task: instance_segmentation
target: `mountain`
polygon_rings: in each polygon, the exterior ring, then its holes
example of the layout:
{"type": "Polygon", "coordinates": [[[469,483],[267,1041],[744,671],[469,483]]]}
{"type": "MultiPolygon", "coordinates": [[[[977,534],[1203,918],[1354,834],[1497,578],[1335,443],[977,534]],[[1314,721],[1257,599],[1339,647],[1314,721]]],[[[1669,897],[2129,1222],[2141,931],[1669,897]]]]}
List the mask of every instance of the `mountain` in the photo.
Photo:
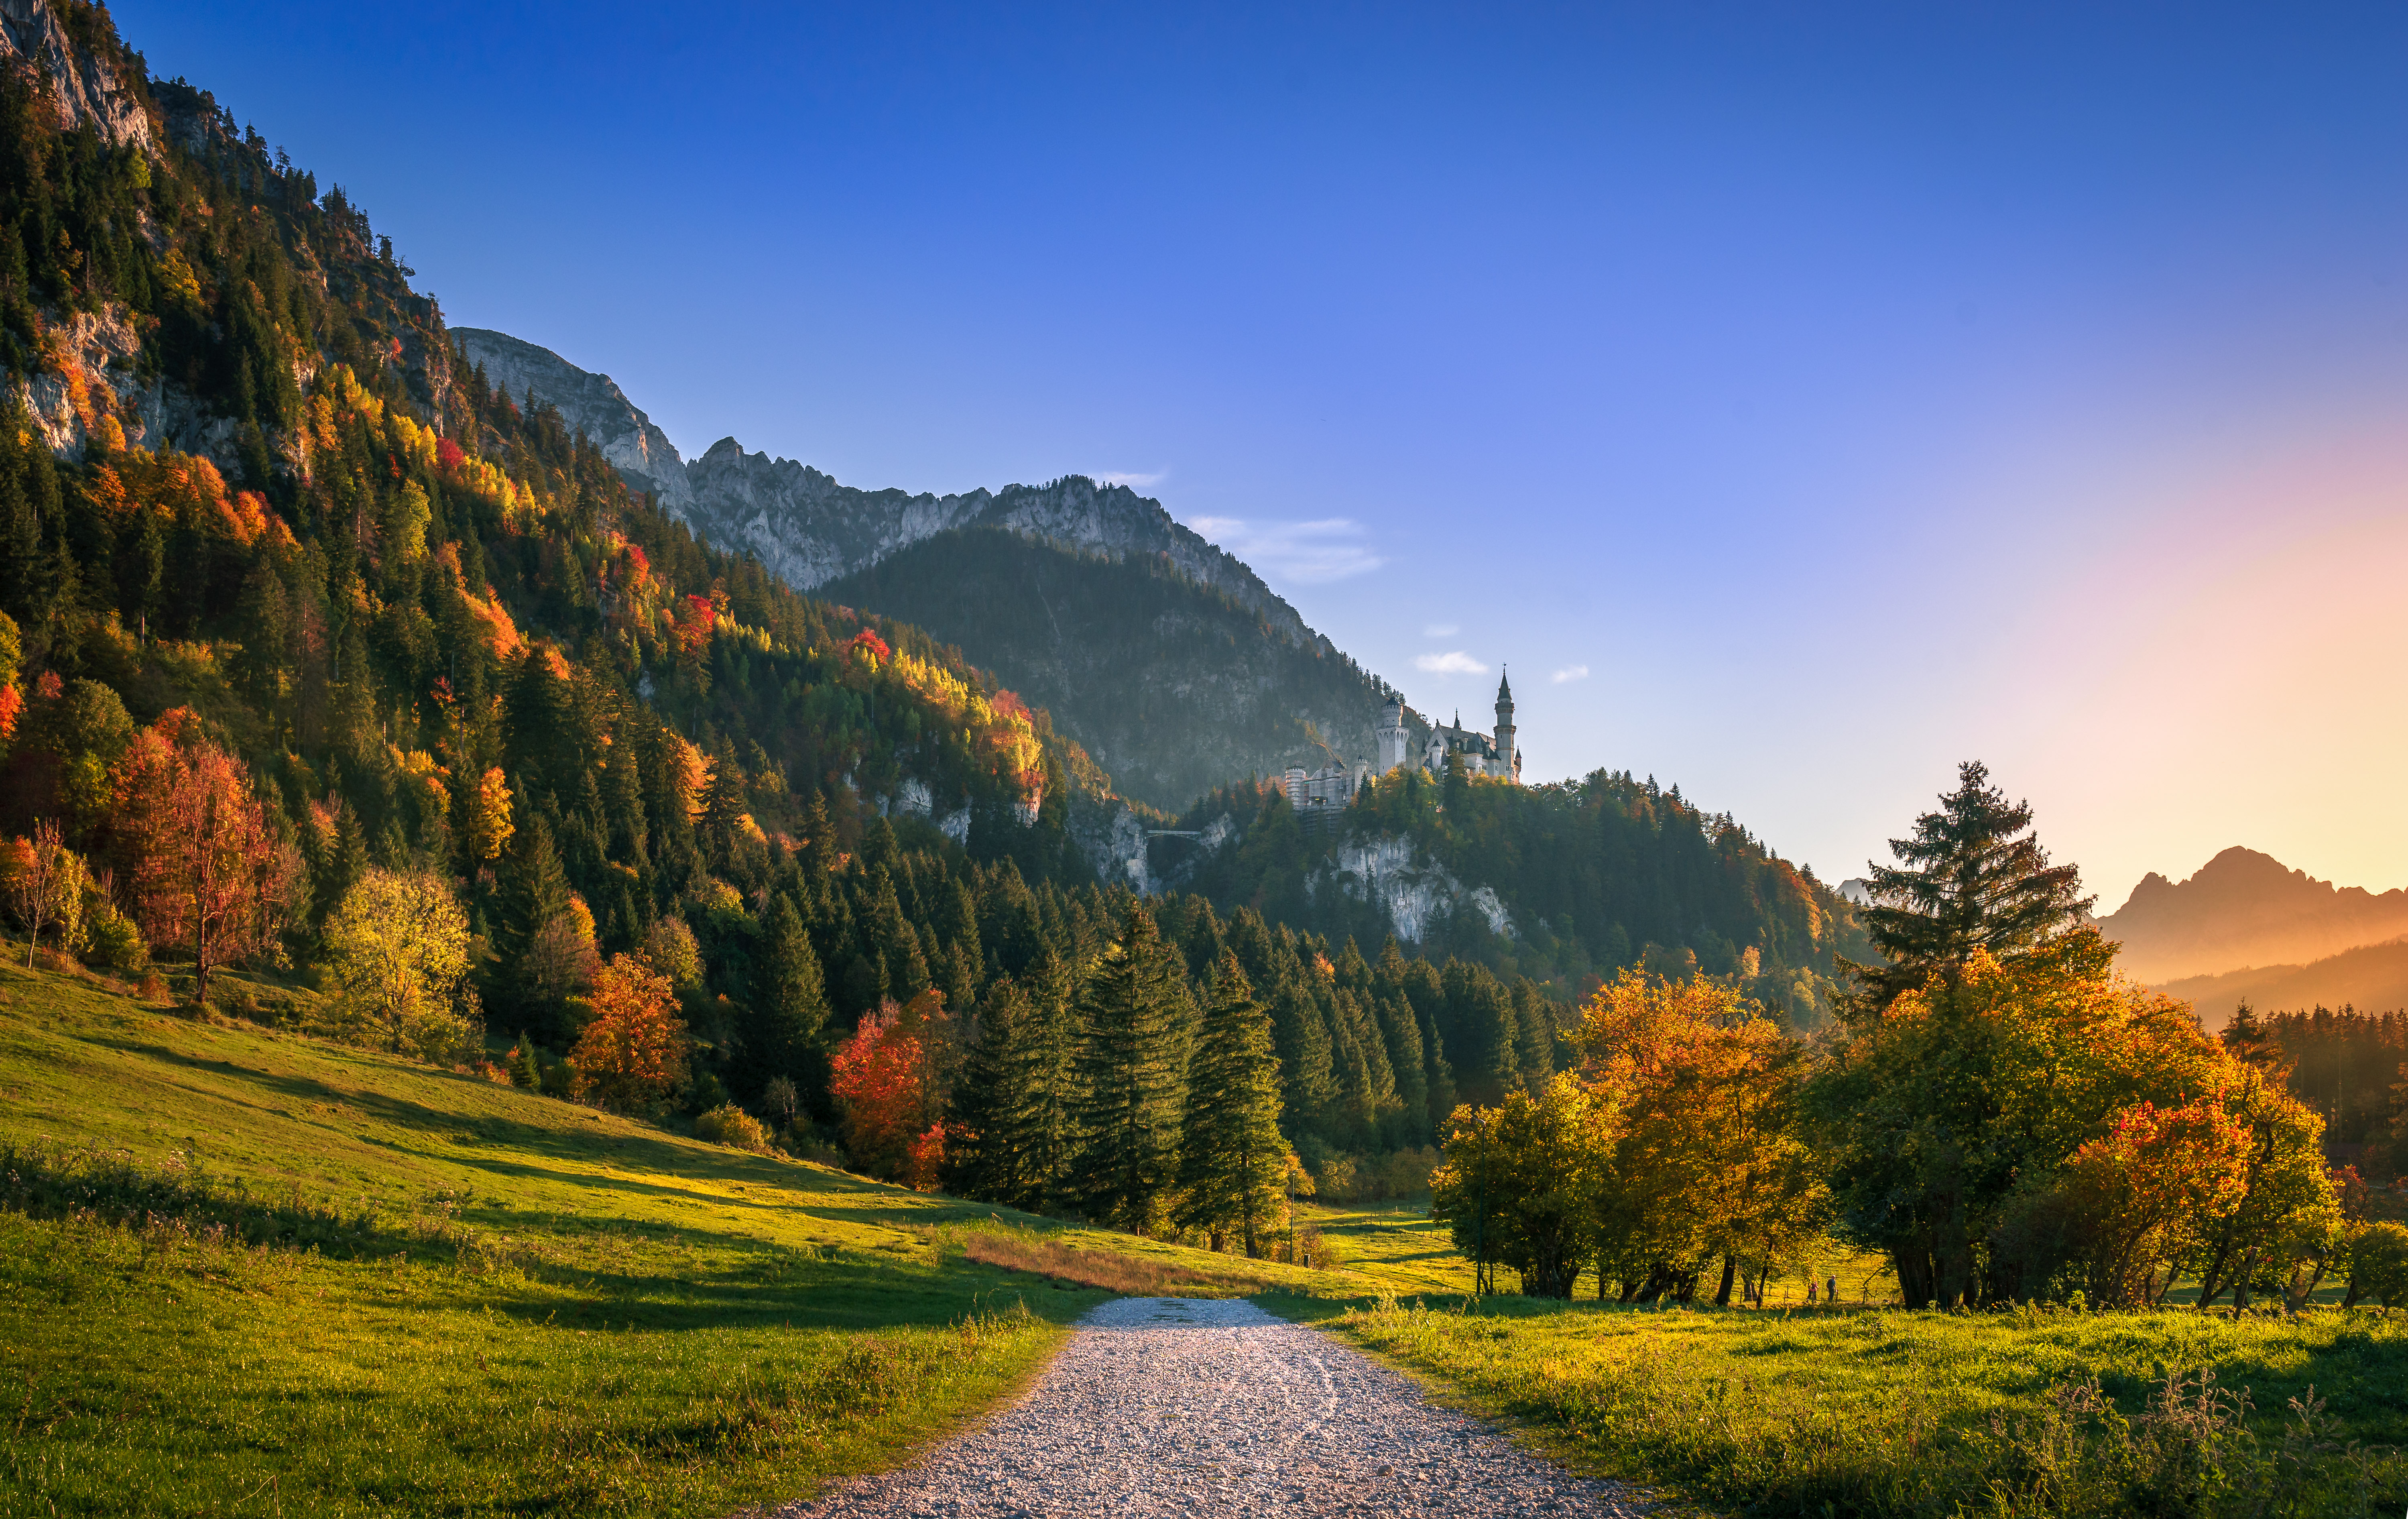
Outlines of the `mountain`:
{"type": "Polygon", "coordinates": [[[596,442],[638,489],[655,491],[663,504],[718,546],[747,552],[799,590],[859,571],[939,532],[966,527],[1000,527],[1086,550],[1160,556],[1190,579],[1213,587],[1254,611],[1268,627],[1298,642],[1326,644],[1249,566],[1172,519],[1157,501],[1074,474],[1039,486],[1018,485],[944,495],[853,487],[799,462],[745,451],[734,437],[724,437],[695,461],[681,461],[666,437],[607,377],[579,369],[547,349],[490,329],[460,328],[454,334],[471,362],[483,365],[489,380],[523,397],[528,389],[596,442]]]}
{"type": "Polygon", "coordinates": [[[2191,878],[2177,884],[2154,872],[2143,878],[2122,908],[2100,922],[2101,931],[2123,946],[2118,964],[2128,974],[2154,985],[2263,967],[2298,967],[2408,934],[2408,889],[2377,894],[2317,881],[2258,852],[2236,847],[2219,853],[2191,878]]]}
{"type": "Polygon", "coordinates": [[[2263,1013],[2349,1006],[2369,1013],[2408,1009],[2408,939],[2358,947],[2308,964],[2275,965],[2218,974],[2155,982],[2157,990],[2193,1002],[2203,1025],[2213,1030],[2223,1026],[2243,1000],[2263,1013]]]}
{"type": "Polygon", "coordinates": [[[666,436],[632,404],[608,375],[583,371],[550,351],[494,330],[456,327],[450,332],[473,365],[482,369],[489,385],[520,399],[555,408],[572,429],[581,430],[634,489],[652,493],[671,513],[684,517],[694,502],[684,466],[666,436]]]}
{"type": "MultiPolygon", "coordinates": [[[[1316,633],[1248,566],[1173,520],[1157,501],[1080,476],[950,495],[853,488],[796,461],[746,452],[731,437],[688,463],[609,377],[579,369],[550,351],[491,329],[454,329],[464,352],[504,390],[560,409],[564,422],[592,438],[626,478],[714,545],[750,552],[777,576],[838,602],[924,627],[1051,715],[1112,775],[1119,793],[1168,810],[1184,807],[1211,787],[1247,775],[1371,759],[1373,728],[1389,689],[1316,633]]],[[[1416,741],[1427,724],[1409,713],[1416,741]]]]}
{"type": "Polygon", "coordinates": [[[1051,715],[1112,775],[1119,793],[1172,811],[1233,778],[1369,759],[1384,685],[1322,640],[1298,641],[1276,635],[1247,606],[1154,556],[1077,550],[1053,540],[991,527],[970,527],[939,534],[818,590],[830,599],[901,618],[954,646],[1051,715]]]}

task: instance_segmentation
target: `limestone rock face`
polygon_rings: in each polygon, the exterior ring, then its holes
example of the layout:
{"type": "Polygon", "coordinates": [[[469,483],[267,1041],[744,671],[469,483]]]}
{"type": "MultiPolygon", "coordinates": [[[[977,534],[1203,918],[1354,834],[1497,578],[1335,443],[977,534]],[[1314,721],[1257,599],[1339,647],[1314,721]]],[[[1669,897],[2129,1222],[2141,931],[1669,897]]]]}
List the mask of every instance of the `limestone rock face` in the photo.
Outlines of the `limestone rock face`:
{"type": "Polygon", "coordinates": [[[994,526],[1083,550],[1160,556],[1184,575],[1236,598],[1293,642],[1320,643],[1295,610],[1244,564],[1175,521],[1157,501],[1081,476],[1068,476],[1040,486],[1017,485],[943,495],[850,487],[800,462],[745,452],[736,438],[724,437],[687,467],[693,503],[687,522],[721,547],[751,549],[767,566],[798,587],[809,589],[873,566],[892,553],[952,528],[994,526]]]}
{"type": "Polygon", "coordinates": [[[803,590],[872,566],[889,554],[955,527],[996,526],[1082,550],[1159,557],[1184,575],[1231,596],[1292,642],[1326,652],[1329,646],[1246,565],[1172,519],[1157,501],[1077,475],[1041,484],[942,495],[851,487],[803,463],[744,451],[734,437],[723,438],[697,459],[683,463],[666,437],[608,376],[581,370],[551,351],[498,331],[455,326],[452,332],[489,379],[523,399],[529,389],[588,436],[636,487],[655,492],[663,505],[718,547],[751,551],[773,572],[803,590]]]}
{"type": "Polygon", "coordinates": [[[570,427],[582,430],[632,486],[656,494],[664,508],[681,517],[690,515],[693,500],[685,465],[665,434],[605,375],[581,370],[549,350],[494,330],[454,326],[451,330],[473,364],[482,365],[489,383],[502,387],[523,403],[530,389],[540,402],[554,406],[570,427]]]}
{"type": "Polygon", "coordinates": [[[66,112],[75,122],[92,124],[105,141],[114,147],[137,146],[147,150],[153,144],[151,123],[114,68],[78,48],[47,0],[0,0],[0,59],[23,60],[49,76],[66,112]]]}

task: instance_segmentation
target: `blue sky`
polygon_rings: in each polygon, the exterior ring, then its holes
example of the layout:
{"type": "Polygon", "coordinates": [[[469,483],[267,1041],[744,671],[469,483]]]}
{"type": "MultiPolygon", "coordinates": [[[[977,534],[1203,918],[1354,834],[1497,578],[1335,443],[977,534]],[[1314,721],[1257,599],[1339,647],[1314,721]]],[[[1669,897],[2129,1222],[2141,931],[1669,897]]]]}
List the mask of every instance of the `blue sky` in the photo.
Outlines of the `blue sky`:
{"type": "Polygon", "coordinates": [[[189,77],[369,211],[457,323],[502,327],[614,377],[691,457],[725,434],[862,485],[950,490],[1081,473],[1125,476],[1256,566],[1319,627],[1434,714],[1485,715],[1498,665],[1511,662],[1531,773],[1651,772],[1833,878],[1856,873],[1970,756],[1984,757],[2114,907],[2143,869],[2183,876],[2233,842],[2352,885],[2408,885],[2399,574],[2408,545],[2408,11],[2371,7],[1571,7],[1014,9],[124,4],[113,14],[158,74],[189,77]]]}

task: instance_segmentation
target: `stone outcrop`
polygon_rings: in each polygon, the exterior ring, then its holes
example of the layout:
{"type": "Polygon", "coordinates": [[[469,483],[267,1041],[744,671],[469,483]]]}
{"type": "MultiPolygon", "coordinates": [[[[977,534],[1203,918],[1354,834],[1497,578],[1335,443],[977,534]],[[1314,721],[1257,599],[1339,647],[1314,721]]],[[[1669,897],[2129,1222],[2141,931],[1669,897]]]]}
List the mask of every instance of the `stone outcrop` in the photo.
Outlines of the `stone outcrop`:
{"type": "Polygon", "coordinates": [[[1068,476],[1040,486],[1017,485],[944,495],[855,488],[799,462],[747,452],[732,437],[722,439],[687,467],[693,505],[686,514],[689,523],[720,546],[749,549],[789,582],[806,590],[873,565],[888,555],[949,529],[994,526],[1084,550],[1159,557],[1186,576],[1233,597],[1293,642],[1326,645],[1248,566],[1173,520],[1158,501],[1081,476],[1068,476]]]}
{"type": "Polygon", "coordinates": [[[1390,836],[1366,841],[1351,841],[1340,846],[1326,875],[1308,880],[1308,890],[1318,891],[1327,885],[1381,907],[1398,939],[1418,944],[1458,908],[1467,907],[1480,915],[1492,932],[1510,939],[1517,936],[1510,916],[1494,889],[1486,885],[1468,888],[1440,863],[1423,860],[1412,839],[1390,836]]]}
{"type": "Polygon", "coordinates": [[[47,0],[0,0],[0,60],[24,61],[47,76],[71,122],[93,125],[103,140],[115,147],[136,146],[148,150],[153,143],[152,124],[114,61],[96,58],[76,42],[47,0]]]}
{"type": "Polygon", "coordinates": [[[472,364],[482,365],[488,380],[523,403],[531,391],[540,403],[555,406],[570,427],[581,430],[633,488],[655,494],[664,507],[681,516],[688,515],[694,503],[684,463],[661,429],[632,403],[609,376],[581,370],[549,350],[494,330],[455,326],[451,331],[472,364]]]}
{"type": "Polygon", "coordinates": [[[806,590],[867,567],[902,549],[955,527],[996,526],[1088,551],[1157,557],[1187,577],[1234,598],[1277,633],[1297,644],[1327,651],[1329,646],[1244,563],[1177,523],[1158,501],[1081,476],[1068,476],[1040,486],[1019,485],[945,495],[850,486],[806,464],[745,451],[734,437],[722,438],[698,458],[683,462],[662,430],[607,376],[582,370],[549,350],[495,330],[452,328],[471,361],[484,365],[488,380],[523,400],[529,390],[588,437],[635,487],[655,493],[665,507],[719,547],[752,551],[771,572],[806,590]]]}

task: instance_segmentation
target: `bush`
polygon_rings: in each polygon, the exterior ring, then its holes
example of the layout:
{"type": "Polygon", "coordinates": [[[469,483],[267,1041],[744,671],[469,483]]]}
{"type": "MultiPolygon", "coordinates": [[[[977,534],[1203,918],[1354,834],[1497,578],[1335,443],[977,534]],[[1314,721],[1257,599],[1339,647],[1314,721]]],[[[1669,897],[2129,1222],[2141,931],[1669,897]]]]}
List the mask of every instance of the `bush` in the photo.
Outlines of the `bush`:
{"type": "Polygon", "coordinates": [[[695,1122],[695,1136],[708,1141],[767,1154],[771,1148],[768,1131],[759,1121],[733,1103],[724,1103],[699,1115],[695,1122]]]}
{"type": "Polygon", "coordinates": [[[2369,1225],[2353,1240],[2347,1297],[2351,1303],[2371,1298],[2387,1309],[2408,1303],[2408,1227],[2397,1223],[2380,1222],[2369,1225]]]}
{"type": "Polygon", "coordinates": [[[149,963],[148,946],[133,920],[110,907],[106,907],[90,921],[88,928],[92,960],[104,967],[131,975],[145,970],[149,963]]]}

